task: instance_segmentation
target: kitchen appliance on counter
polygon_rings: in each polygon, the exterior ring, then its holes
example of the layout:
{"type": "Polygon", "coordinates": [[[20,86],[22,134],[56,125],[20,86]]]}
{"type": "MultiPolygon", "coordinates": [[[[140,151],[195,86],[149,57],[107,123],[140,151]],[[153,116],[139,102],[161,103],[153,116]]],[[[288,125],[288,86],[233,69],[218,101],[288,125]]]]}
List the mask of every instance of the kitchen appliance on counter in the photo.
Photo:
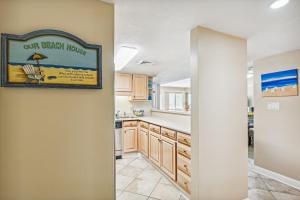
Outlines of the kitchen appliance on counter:
{"type": "Polygon", "coordinates": [[[122,159],[122,150],[123,152],[122,143],[122,121],[120,120],[116,120],[115,123],[115,151],[116,159],[122,159]]]}

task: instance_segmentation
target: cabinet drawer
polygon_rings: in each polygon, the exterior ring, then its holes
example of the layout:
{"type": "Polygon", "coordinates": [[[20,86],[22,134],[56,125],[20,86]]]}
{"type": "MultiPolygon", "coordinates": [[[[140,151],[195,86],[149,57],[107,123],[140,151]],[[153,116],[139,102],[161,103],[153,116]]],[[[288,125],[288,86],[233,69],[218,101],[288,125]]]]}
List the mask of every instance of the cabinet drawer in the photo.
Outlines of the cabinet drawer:
{"type": "Polygon", "coordinates": [[[123,127],[136,127],[137,125],[137,121],[124,121],[123,123],[123,127]]]}
{"type": "Polygon", "coordinates": [[[191,148],[184,145],[178,143],[177,146],[177,154],[181,155],[189,159],[191,159],[191,148]]]}
{"type": "Polygon", "coordinates": [[[177,155],[177,169],[183,172],[190,177],[191,177],[191,160],[188,159],[183,156],[179,155],[177,155]]]}
{"type": "Polygon", "coordinates": [[[176,140],[176,132],[172,130],[168,129],[162,127],[161,129],[161,133],[162,135],[171,139],[176,140]]]}
{"type": "Polygon", "coordinates": [[[142,131],[148,133],[148,129],[146,129],[142,127],[140,127],[140,131],[142,131]]]}
{"type": "Polygon", "coordinates": [[[160,134],[160,127],[156,125],[150,124],[149,126],[149,130],[152,132],[159,134],[160,134]]]}
{"type": "Polygon", "coordinates": [[[178,170],[177,173],[177,182],[180,187],[188,193],[191,194],[191,184],[190,177],[186,176],[185,174],[178,170]]]}
{"type": "Polygon", "coordinates": [[[140,127],[146,129],[148,129],[149,125],[148,123],[144,122],[141,121],[140,123],[140,127]]]}
{"type": "Polygon", "coordinates": [[[191,147],[191,136],[189,136],[189,135],[178,132],[177,133],[177,141],[180,143],[188,146],[191,147]]]}

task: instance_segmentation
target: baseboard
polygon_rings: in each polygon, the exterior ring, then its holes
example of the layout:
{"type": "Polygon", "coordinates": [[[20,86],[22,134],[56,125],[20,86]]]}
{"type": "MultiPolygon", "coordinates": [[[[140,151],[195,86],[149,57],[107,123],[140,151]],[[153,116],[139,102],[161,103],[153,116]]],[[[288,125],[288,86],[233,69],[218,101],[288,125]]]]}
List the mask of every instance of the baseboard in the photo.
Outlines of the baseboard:
{"type": "Polygon", "coordinates": [[[253,170],[258,173],[270,178],[278,181],[295,188],[299,190],[300,190],[300,181],[298,181],[294,179],[290,178],[275,172],[269,170],[258,166],[256,165],[254,165],[253,170]]]}

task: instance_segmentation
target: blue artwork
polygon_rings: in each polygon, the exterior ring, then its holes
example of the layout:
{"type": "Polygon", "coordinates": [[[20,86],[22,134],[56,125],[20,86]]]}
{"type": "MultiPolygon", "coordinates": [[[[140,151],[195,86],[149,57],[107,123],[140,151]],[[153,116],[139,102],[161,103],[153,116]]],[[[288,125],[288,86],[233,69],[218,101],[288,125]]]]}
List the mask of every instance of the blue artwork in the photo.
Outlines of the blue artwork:
{"type": "Polygon", "coordinates": [[[261,83],[262,93],[263,97],[270,97],[291,96],[298,96],[298,72],[297,68],[292,70],[283,71],[271,73],[261,75],[261,83]]]}

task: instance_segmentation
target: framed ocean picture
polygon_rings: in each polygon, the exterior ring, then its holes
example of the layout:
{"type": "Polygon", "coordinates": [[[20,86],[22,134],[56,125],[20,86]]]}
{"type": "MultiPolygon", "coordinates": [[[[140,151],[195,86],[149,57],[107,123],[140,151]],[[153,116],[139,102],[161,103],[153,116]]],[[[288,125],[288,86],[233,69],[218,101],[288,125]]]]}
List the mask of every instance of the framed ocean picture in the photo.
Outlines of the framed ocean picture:
{"type": "Polygon", "coordinates": [[[2,52],[1,69],[1,86],[6,87],[20,87],[65,88],[102,89],[102,49],[101,45],[88,44],[79,38],[69,33],[56,30],[39,30],[23,35],[1,34],[1,48],[2,52]]]}
{"type": "Polygon", "coordinates": [[[294,96],[298,96],[298,70],[296,69],[292,69],[294,70],[289,70],[276,72],[272,73],[264,74],[261,75],[261,80],[262,96],[265,97],[273,97],[294,96]]]}

